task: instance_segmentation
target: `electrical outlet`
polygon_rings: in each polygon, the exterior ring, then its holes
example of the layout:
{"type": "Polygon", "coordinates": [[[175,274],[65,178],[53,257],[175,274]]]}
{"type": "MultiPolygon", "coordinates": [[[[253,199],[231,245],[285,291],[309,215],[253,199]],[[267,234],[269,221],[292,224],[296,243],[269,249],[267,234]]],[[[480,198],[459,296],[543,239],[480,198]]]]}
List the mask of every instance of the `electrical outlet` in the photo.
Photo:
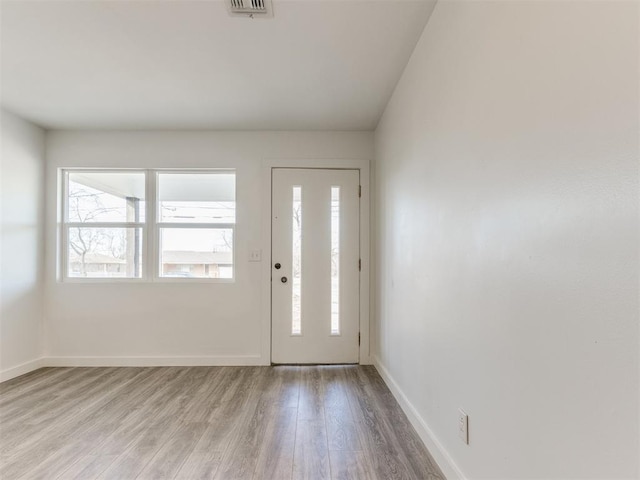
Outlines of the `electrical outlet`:
{"type": "Polygon", "coordinates": [[[260,262],[261,260],[261,250],[252,250],[251,252],[250,250],[249,261],[252,262],[260,262]]]}
{"type": "Polygon", "coordinates": [[[458,435],[465,444],[469,444],[468,416],[462,409],[458,409],[458,435]]]}

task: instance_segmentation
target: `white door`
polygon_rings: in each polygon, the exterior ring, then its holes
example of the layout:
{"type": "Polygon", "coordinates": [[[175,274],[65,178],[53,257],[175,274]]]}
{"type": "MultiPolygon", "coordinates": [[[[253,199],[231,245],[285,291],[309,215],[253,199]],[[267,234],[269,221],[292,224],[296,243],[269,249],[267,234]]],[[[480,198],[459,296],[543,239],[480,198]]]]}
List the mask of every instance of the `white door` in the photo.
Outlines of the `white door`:
{"type": "Polygon", "coordinates": [[[273,363],[358,363],[359,348],[359,170],[301,169],[274,169],[272,179],[272,359],[273,363]]]}

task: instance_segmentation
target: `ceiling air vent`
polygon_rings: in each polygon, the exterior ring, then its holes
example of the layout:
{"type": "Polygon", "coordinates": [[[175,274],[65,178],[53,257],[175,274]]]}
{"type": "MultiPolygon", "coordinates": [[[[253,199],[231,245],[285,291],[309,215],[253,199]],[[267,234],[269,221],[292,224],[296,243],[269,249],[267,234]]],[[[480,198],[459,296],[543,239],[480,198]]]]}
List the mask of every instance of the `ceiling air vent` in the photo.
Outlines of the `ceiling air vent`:
{"type": "Polygon", "coordinates": [[[253,18],[265,18],[272,17],[273,13],[271,0],[227,0],[227,5],[232,16],[241,16],[253,18]]]}

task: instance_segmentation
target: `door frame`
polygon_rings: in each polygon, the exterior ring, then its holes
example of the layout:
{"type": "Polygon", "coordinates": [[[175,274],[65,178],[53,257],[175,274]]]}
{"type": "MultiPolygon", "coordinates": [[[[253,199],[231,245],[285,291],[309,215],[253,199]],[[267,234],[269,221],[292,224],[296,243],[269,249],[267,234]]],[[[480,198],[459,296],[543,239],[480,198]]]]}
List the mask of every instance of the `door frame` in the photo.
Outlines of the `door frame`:
{"type": "Polygon", "coordinates": [[[271,364],[272,356],[271,348],[272,344],[272,323],[271,318],[272,312],[271,283],[272,267],[271,249],[272,227],[272,170],[278,168],[305,169],[338,169],[359,170],[361,190],[360,207],[360,253],[361,263],[359,301],[359,317],[360,335],[359,364],[372,364],[371,351],[370,302],[370,186],[370,160],[342,159],[280,159],[264,158],[262,162],[262,204],[263,208],[262,229],[262,294],[261,347],[263,363],[267,365],[271,364]]]}

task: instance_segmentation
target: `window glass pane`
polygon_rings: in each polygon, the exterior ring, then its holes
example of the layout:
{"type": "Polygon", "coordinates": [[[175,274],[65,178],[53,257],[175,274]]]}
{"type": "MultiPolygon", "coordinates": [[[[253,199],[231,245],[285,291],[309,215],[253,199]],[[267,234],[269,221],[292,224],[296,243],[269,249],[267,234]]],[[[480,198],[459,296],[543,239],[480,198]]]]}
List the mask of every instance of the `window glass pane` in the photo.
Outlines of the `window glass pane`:
{"type": "Polygon", "coordinates": [[[339,335],[340,331],[339,312],[339,302],[340,250],[340,187],[332,187],[331,190],[331,335],[339,335]]]}
{"type": "Polygon", "coordinates": [[[160,228],[160,273],[162,277],[175,278],[233,278],[233,230],[224,228],[160,228]]]}
{"type": "Polygon", "coordinates": [[[292,232],[292,326],[292,335],[301,335],[301,288],[302,238],[302,190],[301,186],[293,186],[292,232]]]}
{"type": "Polygon", "coordinates": [[[67,201],[68,221],[73,222],[145,222],[145,174],[141,172],[101,172],[91,173],[69,172],[68,177],[68,197],[67,201]]]}
{"type": "Polygon", "coordinates": [[[181,223],[235,223],[235,173],[200,173],[159,173],[158,180],[159,217],[160,222],[181,223]]]}
{"type": "Polygon", "coordinates": [[[68,232],[68,264],[67,272],[69,277],[88,278],[140,278],[142,273],[142,228],[104,228],[82,227],[69,227],[68,232]]]}

